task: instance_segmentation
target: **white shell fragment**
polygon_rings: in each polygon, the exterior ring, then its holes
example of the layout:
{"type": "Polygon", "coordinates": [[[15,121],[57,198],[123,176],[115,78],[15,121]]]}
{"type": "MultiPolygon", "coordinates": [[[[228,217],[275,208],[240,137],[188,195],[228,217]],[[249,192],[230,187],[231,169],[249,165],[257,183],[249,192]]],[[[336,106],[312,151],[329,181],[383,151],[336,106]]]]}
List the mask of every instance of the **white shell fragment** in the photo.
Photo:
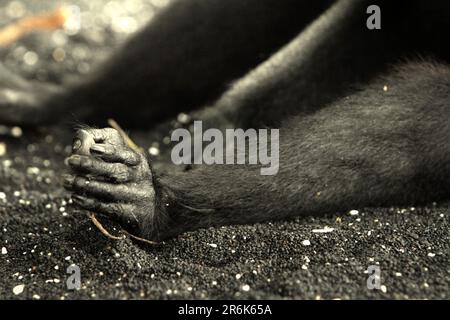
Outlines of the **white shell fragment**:
{"type": "Polygon", "coordinates": [[[21,284],[22,285],[18,285],[13,288],[13,292],[16,296],[17,295],[21,294],[24,290],[25,285],[21,284]]]}
{"type": "Polygon", "coordinates": [[[311,244],[312,243],[308,240],[303,240],[302,243],[303,246],[310,246],[311,244]]]}
{"type": "Polygon", "coordinates": [[[319,229],[313,229],[312,232],[315,233],[327,233],[331,232],[335,230],[334,228],[331,228],[327,226],[323,227],[325,228],[319,229]]]}

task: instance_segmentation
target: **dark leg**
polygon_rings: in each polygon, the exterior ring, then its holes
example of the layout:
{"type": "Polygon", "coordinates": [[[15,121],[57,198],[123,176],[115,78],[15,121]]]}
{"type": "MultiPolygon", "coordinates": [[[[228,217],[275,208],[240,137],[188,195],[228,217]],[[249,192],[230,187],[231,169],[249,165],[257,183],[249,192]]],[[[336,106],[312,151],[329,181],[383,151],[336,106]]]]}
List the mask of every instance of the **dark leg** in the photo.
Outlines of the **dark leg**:
{"type": "Polygon", "coordinates": [[[7,69],[0,63],[0,124],[13,124],[30,125],[39,122],[44,122],[47,117],[51,117],[51,113],[44,113],[41,106],[48,102],[48,97],[57,95],[61,93],[61,88],[55,85],[40,83],[36,81],[28,81],[14,74],[7,69]]]}
{"type": "MultiPolygon", "coordinates": [[[[314,112],[339,98],[352,93],[355,88],[355,84],[366,83],[379,74],[387,71],[390,65],[396,63],[402,57],[418,53],[428,55],[423,45],[430,46],[430,34],[424,36],[425,29],[434,28],[435,33],[439,33],[442,24],[436,26],[428,21],[424,21],[420,14],[427,5],[421,1],[389,1],[343,0],[336,3],[286,46],[236,83],[213,105],[195,116],[211,119],[212,126],[217,126],[214,120],[224,115],[227,122],[236,127],[245,127],[278,126],[285,117],[297,114],[306,114],[314,112]],[[382,30],[369,30],[366,26],[366,8],[371,4],[377,4],[381,7],[382,17],[382,30]],[[414,23],[414,32],[410,30],[414,23]]],[[[428,17],[436,16],[439,9],[433,7],[437,2],[429,5],[436,11],[429,13],[428,17]]],[[[434,41],[440,41],[442,48],[447,46],[442,37],[435,37],[434,41]]]]}
{"type": "MultiPolygon", "coordinates": [[[[122,49],[81,84],[74,84],[66,90],[55,96],[49,97],[50,101],[43,106],[36,101],[36,109],[53,116],[50,120],[62,115],[73,114],[81,120],[88,118],[92,123],[94,111],[103,122],[107,117],[113,117],[128,126],[135,125],[149,126],[156,121],[175,114],[181,110],[188,110],[202,105],[216,98],[226,87],[230,81],[241,76],[286,43],[332,3],[332,0],[305,1],[291,0],[282,1],[274,0],[180,0],[175,2],[162,12],[143,30],[127,42],[122,49]],[[130,106],[134,107],[130,113],[130,106]]],[[[0,123],[28,123],[32,121],[25,113],[19,120],[0,104],[0,123]]]]}
{"type": "Polygon", "coordinates": [[[163,176],[153,175],[151,185],[147,178],[151,173],[146,161],[130,152],[110,129],[103,132],[106,136],[97,141],[112,141],[112,148],[94,148],[107,163],[84,157],[69,160],[76,173],[98,174],[103,177],[87,184],[83,175],[66,179],[67,187],[75,192],[75,201],[81,207],[115,217],[135,228],[142,235],[151,239],[163,239],[188,230],[218,225],[250,223],[310,214],[319,214],[363,206],[411,203],[440,198],[449,194],[450,182],[450,72],[449,66],[429,63],[411,63],[372,83],[358,93],[340,100],[316,113],[306,116],[296,116],[283,123],[280,132],[280,165],[278,175],[262,177],[259,166],[227,165],[201,166],[183,174],[163,176]],[[119,177],[127,177],[124,183],[115,183],[119,177]]]}

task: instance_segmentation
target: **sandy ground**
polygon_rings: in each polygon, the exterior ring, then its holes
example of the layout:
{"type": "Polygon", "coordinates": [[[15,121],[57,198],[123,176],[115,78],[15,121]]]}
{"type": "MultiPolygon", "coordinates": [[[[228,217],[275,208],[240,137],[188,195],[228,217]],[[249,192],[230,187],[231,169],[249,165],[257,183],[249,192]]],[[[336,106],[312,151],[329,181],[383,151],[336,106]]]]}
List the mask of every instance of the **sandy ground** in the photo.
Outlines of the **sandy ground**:
{"type": "MultiPolygon", "coordinates": [[[[428,207],[386,208],[361,209],[317,218],[312,217],[283,222],[217,228],[188,233],[156,246],[152,246],[127,239],[115,241],[103,237],[82,212],[71,206],[68,195],[62,188],[60,175],[66,170],[63,161],[69,152],[72,134],[71,129],[60,126],[22,132],[15,130],[16,138],[0,134],[0,142],[6,149],[0,161],[0,299],[16,299],[143,298],[147,299],[200,298],[305,298],[309,299],[390,298],[448,299],[450,279],[449,258],[449,207],[447,203],[432,204],[428,207]],[[378,290],[368,290],[366,269],[371,265],[380,266],[382,287],[378,290]],[[68,267],[73,264],[79,266],[81,273],[81,290],[69,290],[66,285],[68,267]]],[[[4,63],[26,77],[58,82],[68,74],[82,74],[88,72],[93,61],[123,40],[130,26],[139,26],[150,18],[148,14],[140,16],[147,9],[164,5],[164,1],[137,0],[111,1],[80,1],[73,1],[79,4],[96,27],[85,28],[78,34],[68,35],[61,31],[29,37],[10,47],[0,50],[0,57],[4,63]],[[113,27],[110,17],[115,15],[136,20],[113,27]],[[97,18],[89,15],[89,10],[97,9],[103,13],[97,18]],[[92,55],[93,48],[100,54],[92,55]]],[[[0,22],[12,21],[19,5],[27,12],[39,9],[30,1],[10,1],[0,5],[0,22]]],[[[147,149],[153,140],[148,132],[134,134],[147,149]]],[[[157,166],[162,157],[154,157],[157,166]]]]}

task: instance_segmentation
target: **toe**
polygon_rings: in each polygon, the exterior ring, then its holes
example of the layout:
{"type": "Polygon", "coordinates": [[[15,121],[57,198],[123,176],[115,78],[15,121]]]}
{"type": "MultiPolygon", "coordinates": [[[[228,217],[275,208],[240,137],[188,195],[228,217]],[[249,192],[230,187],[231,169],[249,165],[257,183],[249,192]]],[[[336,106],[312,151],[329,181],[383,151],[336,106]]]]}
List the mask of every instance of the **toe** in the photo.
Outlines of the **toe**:
{"type": "Polygon", "coordinates": [[[107,141],[114,144],[124,144],[123,138],[117,130],[112,128],[106,128],[102,129],[83,129],[85,132],[92,136],[95,141],[95,142],[102,143],[106,141],[107,141]]]}
{"type": "Polygon", "coordinates": [[[134,166],[138,165],[141,161],[141,156],[127,147],[108,144],[94,144],[90,149],[91,152],[103,160],[109,162],[117,162],[122,163],[129,166],[134,166]]]}
{"type": "Polygon", "coordinates": [[[105,162],[89,156],[73,155],[67,159],[67,162],[74,171],[94,177],[101,177],[108,181],[119,183],[124,183],[133,180],[133,172],[129,167],[124,164],[120,163],[113,163],[105,162]]]}
{"type": "Polygon", "coordinates": [[[104,214],[117,221],[128,224],[138,224],[139,222],[137,218],[133,213],[133,208],[131,204],[118,203],[102,202],[97,199],[91,198],[84,196],[75,195],[72,197],[73,203],[83,209],[91,211],[97,213],[104,214]]]}
{"type": "Polygon", "coordinates": [[[145,199],[149,196],[147,192],[140,188],[135,188],[126,184],[114,184],[102,181],[92,180],[85,178],[87,177],[67,175],[64,180],[64,184],[65,188],[79,195],[85,195],[101,199],[106,199],[110,201],[127,202],[132,202],[137,200],[135,199],[145,199]]]}

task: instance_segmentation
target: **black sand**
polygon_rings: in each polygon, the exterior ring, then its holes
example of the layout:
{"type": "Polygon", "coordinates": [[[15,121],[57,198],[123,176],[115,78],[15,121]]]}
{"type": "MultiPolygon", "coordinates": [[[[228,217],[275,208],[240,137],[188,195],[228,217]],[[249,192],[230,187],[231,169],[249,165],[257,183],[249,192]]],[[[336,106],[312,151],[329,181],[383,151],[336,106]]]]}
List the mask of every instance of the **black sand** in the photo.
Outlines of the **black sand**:
{"type": "MultiPolygon", "coordinates": [[[[82,213],[73,208],[69,203],[69,195],[62,189],[60,176],[65,170],[63,159],[68,153],[73,131],[63,125],[31,132],[26,130],[19,138],[0,136],[0,142],[7,146],[6,153],[0,159],[0,299],[16,299],[143,298],[147,299],[196,298],[303,298],[310,299],[391,298],[448,299],[450,279],[449,258],[449,224],[448,203],[431,204],[427,207],[361,209],[354,216],[345,211],[321,218],[307,218],[291,221],[203,230],[186,234],[157,246],[146,245],[129,239],[116,241],[105,238],[82,213]],[[66,268],[73,263],[81,267],[82,287],[78,292],[66,289],[66,268]],[[369,265],[379,265],[381,272],[382,290],[369,290],[366,285],[367,275],[365,271],[369,265]],[[334,229],[327,233],[312,232],[326,226],[334,229]],[[24,284],[23,292],[14,295],[13,288],[24,284]]],[[[52,61],[52,53],[58,46],[48,35],[31,36],[10,48],[0,50],[0,57],[8,66],[28,77],[58,82],[69,73],[83,73],[93,60],[89,55],[75,55],[71,49],[85,45],[95,38],[87,29],[79,34],[68,38],[68,43],[58,45],[67,51],[63,62],[52,61]],[[36,51],[40,59],[36,64],[26,65],[23,52],[36,51]]],[[[116,34],[109,28],[100,34],[99,49],[121,42],[121,37],[106,36],[116,34]]],[[[141,132],[138,136],[141,143],[146,134],[141,132]]],[[[77,1],[83,6],[92,1],[77,1]]],[[[146,139],[148,148],[151,139],[146,139]]]]}

